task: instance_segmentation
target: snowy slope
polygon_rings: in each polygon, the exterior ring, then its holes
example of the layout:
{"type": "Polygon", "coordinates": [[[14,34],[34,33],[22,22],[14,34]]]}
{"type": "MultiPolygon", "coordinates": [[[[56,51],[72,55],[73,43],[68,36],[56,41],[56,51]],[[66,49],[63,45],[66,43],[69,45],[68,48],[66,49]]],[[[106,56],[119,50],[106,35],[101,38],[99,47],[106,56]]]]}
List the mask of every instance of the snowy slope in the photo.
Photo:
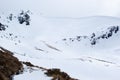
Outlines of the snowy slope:
{"type": "Polygon", "coordinates": [[[24,72],[22,74],[14,76],[14,78],[12,79],[18,80],[22,80],[20,79],[25,80],[33,80],[35,79],[40,80],[38,79],[45,80],[51,80],[51,78],[46,76],[44,73],[45,72],[37,68],[24,65],[24,72]]]}
{"type": "MultiPolygon", "coordinates": [[[[30,16],[30,25],[26,25],[25,23],[21,24],[19,22],[17,17],[18,17],[21,11],[19,12],[12,13],[14,16],[12,21],[6,18],[10,15],[8,14],[1,14],[0,22],[3,24],[8,26],[5,31],[0,31],[0,35],[3,37],[0,37],[0,46],[1,46],[13,52],[14,52],[14,56],[15,56],[22,61],[27,61],[32,63],[36,65],[48,68],[59,68],[63,71],[67,72],[71,77],[76,78],[82,80],[119,80],[120,78],[118,74],[120,73],[120,59],[119,55],[120,49],[119,43],[120,39],[120,32],[118,29],[117,33],[113,33],[113,34],[110,38],[106,39],[99,39],[95,45],[91,45],[90,39],[86,39],[91,37],[92,33],[96,33],[96,38],[100,36],[109,32],[109,28],[117,27],[117,25],[120,29],[120,20],[119,18],[104,16],[95,16],[79,18],[66,18],[44,17],[35,13],[31,13],[33,12],[28,13],[30,16]],[[81,41],[77,41],[77,40],[73,41],[69,40],[70,38],[74,39],[78,36],[83,36],[81,41]],[[62,40],[64,39],[68,39],[66,41],[62,40]]],[[[31,73],[27,72],[21,75],[15,76],[14,80],[25,80],[29,78],[31,78],[29,80],[39,79],[44,80],[48,80],[51,78],[45,78],[47,77],[43,75],[41,71],[37,71],[31,73]]]]}

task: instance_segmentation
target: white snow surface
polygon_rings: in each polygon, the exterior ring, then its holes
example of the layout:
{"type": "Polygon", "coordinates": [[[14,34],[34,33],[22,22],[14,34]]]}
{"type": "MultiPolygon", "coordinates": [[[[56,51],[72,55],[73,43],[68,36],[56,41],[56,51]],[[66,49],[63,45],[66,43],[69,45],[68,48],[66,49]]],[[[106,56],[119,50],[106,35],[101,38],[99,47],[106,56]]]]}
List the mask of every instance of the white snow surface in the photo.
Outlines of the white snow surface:
{"type": "MultiPolygon", "coordinates": [[[[93,32],[98,34],[102,34],[101,32],[106,30],[108,27],[115,26],[120,26],[120,18],[105,16],[95,16],[79,18],[66,18],[50,17],[46,17],[33,13],[34,14],[30,14],[31,18],[30,24],[31,25],[27,26],[24,24],[19,24],[16,18],[14,20],[9,22],[9,24],[5,18],[3,18],[9,14],[1,14],[0,22],[4,24],[8,25],[8,27],[5,31],[1,31],[0,34],[2,35],[6,35],[10,33],[12,33],[19,37],[12,40],[10,39],[8,35],[8,38],[2,37],[4,38],[0,38],[0,46],[1,46],[13,52],[14,52],[14,56],[15,56],[21,61],[25,61],[30,62],[35,65],[47,68],[58,68],[70,75],[72,77],[81,80],[120,80],[120,75],[119,77],[120,71],[120,44],[119,46],[120,38],[120,30],[119,32],[108,39],[99,40],[99,42],[95,45],[90,45],[88,40],[84,40],[79,42],[77,41],[72,42],[70,41],[66,42],[61,39],[75,37],[80,35],[82,36],[87,35],[85,36],[90,36],[93,32]]],[[[22,73],[24,74],[16,75],[13,80],[48,80],[52,79],[44,75],[42,71],[38,70],[30,73],[29,71],[22,73]]],[[[16,15],[17,13],[18,12],[14,13],[16,15]]]]}

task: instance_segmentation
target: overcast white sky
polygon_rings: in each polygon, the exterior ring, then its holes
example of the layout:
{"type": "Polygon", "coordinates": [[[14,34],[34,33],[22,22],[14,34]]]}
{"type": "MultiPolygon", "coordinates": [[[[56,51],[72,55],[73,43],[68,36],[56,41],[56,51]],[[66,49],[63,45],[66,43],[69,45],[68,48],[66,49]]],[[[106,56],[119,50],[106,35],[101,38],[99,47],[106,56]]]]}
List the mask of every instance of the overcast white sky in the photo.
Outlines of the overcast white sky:
{"type": "Polygon", "coordinates": [[[40,13],[40,12],[45,16],[62,17],[77,17],[94,16],[98,15],[105,16],[120,16],[120,0],[0,0],[0,9],[1,13],[3,11],[9,11],[23,9],[23,8],[25,9],[29,9],[33,11],[36,11],[40,13]]]}

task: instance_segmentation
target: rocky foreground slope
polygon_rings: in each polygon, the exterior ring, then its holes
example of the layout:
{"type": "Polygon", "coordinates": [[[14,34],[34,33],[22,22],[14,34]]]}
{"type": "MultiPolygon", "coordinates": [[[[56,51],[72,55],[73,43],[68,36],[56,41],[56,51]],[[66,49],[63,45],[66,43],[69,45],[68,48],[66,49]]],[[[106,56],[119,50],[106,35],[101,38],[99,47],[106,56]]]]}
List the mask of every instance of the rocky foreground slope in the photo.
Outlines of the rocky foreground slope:
{"type": "Polygon", "coordinates": [[[26,65],[28,70],[32,71],[30,73],[35,71],[34,67],[35,68],[36,68],[40,70],[44,73],[45,76],[46,74],[46,77],[51,77],[51,80],[76,80],[78,79],[71,78],[67,73],[63,72],[59,69],[54,69],[56,68],[51,69],[47,69],[42,67],[36,66],[32,64],[29,62],[23,62],[19,61],[16,57],[13,56],[13,53],[1,47],[0,48],[0,80],[13,80],[14,77],[13,76],[17,75],[24,74],[24,73],[26,70],[24,66],[22,65],[26,65]]]}
{"type": "Polygon", "coordinates": [[[13,53],[1,47],[0,48],[0,80],[12,80],[12,76],[18,74],[20,74],[23,70],[23,66],[21,62],[15,57],[14,58],[13,53]]]}

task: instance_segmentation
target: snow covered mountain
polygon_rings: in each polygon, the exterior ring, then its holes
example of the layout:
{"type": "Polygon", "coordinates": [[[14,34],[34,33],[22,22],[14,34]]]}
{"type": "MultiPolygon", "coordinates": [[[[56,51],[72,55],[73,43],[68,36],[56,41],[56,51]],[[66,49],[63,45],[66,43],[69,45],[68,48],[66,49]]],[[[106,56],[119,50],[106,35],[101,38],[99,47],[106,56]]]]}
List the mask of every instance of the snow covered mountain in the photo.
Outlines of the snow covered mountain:
{"type": "MultiPolygon", "coordinates": [[[[50,69],[53,68],[58,68],[70,75],[72,77],[79,80],[118,80],[120,79],[119,75],[120,71],[120,56],[119,58],[120,48],[119,44],[120,38],[120,19],[118,18],[106,16],[95,16],[79,18],[65,18],[51,17],[47,17],[40,15],[39,15],[34,12],[27,10],[29,11],[23,11],[12,13],[1,13],[0,22],[0,46],[1,46],[13,52],[16,57],[21,61],[27,62],[31,62],[32,64],[50,69]]],[[[26,72],[22,74],[15,76],[14,75],[14,80],[28,80],[26,79],[32,80],[36,79],[45,80],[49,80],[52,78],[45,75],[44,75],[42,71],[36,68],[31,71],[27,71],[28,70],[32,70],[28,67],[24,66],[26,72]]]]}

